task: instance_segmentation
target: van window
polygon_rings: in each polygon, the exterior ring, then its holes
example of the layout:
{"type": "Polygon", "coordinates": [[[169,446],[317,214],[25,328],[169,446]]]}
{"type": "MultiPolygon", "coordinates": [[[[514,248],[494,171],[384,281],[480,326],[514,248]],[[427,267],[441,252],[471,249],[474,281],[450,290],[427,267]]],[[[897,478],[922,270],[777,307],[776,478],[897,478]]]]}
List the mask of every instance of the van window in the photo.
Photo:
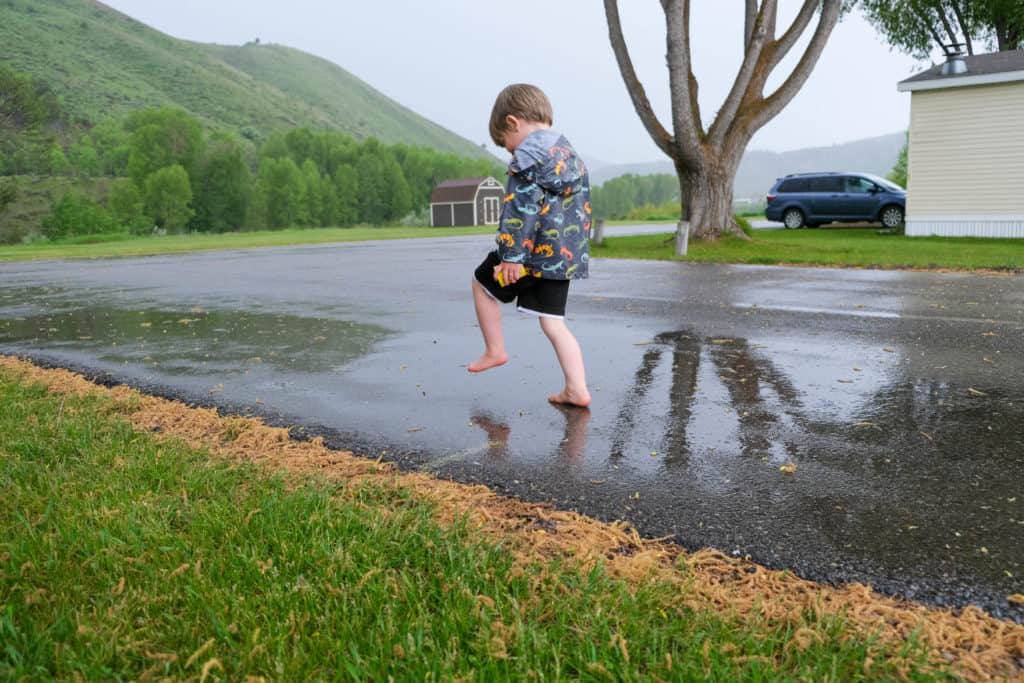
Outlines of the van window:
{"type": "Polygon", "coordinates": [[[810,192],[834,192],[836,193],[844,191],[843,180],[842,176],[823,176],[810,178],[810,192]]]}
{"type": "Polygon", "coordinates": [[[856,176],[847,176],[845,179],[845,191],[848,193],[866,194],[876,187],[874,183],[868,179],[856,176]]]}
{"type": "Polygon", "coordinates": [[[783,181],[777,190],[777,192],[786,193],[805,192],[809,191],[809,186],[808,179],[804,178],[792,178],[783,181]]]}

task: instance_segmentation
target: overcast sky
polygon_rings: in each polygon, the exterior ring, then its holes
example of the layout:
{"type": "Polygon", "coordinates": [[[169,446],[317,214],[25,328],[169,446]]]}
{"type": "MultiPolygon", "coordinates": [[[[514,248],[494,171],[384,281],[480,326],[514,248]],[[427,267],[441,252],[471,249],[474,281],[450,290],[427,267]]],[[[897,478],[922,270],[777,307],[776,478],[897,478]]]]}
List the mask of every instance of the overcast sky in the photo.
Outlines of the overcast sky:
{"type": "MultiPolygon", "coordinates": [[[[585,157],[610,164],[664,159],[641,126],[624,87],[610,47],[602,5],[599,0],[520,0],[511,3],[474,0],[182,0],[103,0],[108,4],[176,38],[238,45],[256,38],[294,47],[331,60],[398,102],[476,143],[489,142],[486,125],[495,94],[508,82],[533,82],[546,90],[554,105],[556,125],[585,157]]],[[[779,151],[838,143],[905,130],[909,120],[909,94],[896,92],[896,82],[927,66],[889,49],[857,12],[840,22],[813,75],[790,105],[755,136],[749,148],[779,151]]],[[[695,72],[700,84],[701,105],[706,121],[721,104],[741,59],[742,1],[697,0],[691,18],[695,72]]],[[[655,108],[668,128],[668,79],[665,67],[664,17],[656,0],[620,0],[620,10],[631,54],[655,108]]],[[[780,0],[780,33],[798,9],[798,0],[780,0]]],[[[778,71],[788,71],[809,36],[804,40],[778,71]]]]}

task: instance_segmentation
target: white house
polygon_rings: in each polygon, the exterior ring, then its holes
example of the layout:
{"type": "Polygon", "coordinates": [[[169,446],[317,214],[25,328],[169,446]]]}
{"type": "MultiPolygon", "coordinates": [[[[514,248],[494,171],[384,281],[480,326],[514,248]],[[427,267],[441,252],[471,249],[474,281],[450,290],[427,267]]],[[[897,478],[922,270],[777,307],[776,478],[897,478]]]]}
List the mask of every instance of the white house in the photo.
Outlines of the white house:
{"type": "Polygon", "coordinates": [[[911,93],[911,117],[909,133],[906,235],[974,236],[1024,238],[1024,49],[953,59],[899,83],[898,90],[911,93]]]}

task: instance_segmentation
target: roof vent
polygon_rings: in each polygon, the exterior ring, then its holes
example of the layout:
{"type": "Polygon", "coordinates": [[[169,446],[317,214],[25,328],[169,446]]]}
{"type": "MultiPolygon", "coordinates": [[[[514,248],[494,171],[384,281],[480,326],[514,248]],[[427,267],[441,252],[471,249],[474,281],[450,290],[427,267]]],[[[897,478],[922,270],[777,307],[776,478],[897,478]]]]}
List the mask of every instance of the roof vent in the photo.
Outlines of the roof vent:
{"type": "Polygon", "coordinates": [[[948,60],[941,66],[941,72],[942,76],[960,75],[965,73],[969,70],[966,62],[964,58],[964,54],[961,49],[966,44],[962,43],[952,43],[952,44],[942,46],[948,60]]]}

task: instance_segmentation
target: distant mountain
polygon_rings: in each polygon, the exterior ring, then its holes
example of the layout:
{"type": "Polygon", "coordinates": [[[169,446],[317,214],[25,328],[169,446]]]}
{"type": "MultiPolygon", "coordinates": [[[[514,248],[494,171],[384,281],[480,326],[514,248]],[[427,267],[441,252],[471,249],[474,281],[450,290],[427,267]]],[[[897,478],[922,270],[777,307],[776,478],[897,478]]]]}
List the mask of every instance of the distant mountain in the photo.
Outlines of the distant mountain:
{"type": "MultiPolygon", "coordinates": [[[[872,173],[884,176],[890,172],[906,139],[905,133],[896,133],[831,146],[810,148],[785,152],[776,152],[756,150],[748,151],[744,156],[736,177],[734,193],[737,197],[760,197],[766,193],[778,177],[791,173],[822,171],[855,171],[872,173]]],[[[595,185],[628,173],[643,175],[659,173],[675,174],[675,170],[670,161],[604,166],[591,170],[591,182],[595,185]]]]}
{"type": "Polygon", "coordinates": [[[476,144],[422,117],[379,92],[335,64],[289,47],[251,43],[244,46],[207,45],[176,39],[151,28],[95,0],[0,0],[0,63],[29,74],[52,87],[62,101],[63,109],[77,121],[94,122],[107,115],[121,115],[138,108],[167,106],[184,108],[210,128],[237,130],[250,126],[265,134],[275,130],[303,125],[347,133],[360,140],[373,135],[383,142],[415,144],[471,157],[491,156],[476,144]]]}

